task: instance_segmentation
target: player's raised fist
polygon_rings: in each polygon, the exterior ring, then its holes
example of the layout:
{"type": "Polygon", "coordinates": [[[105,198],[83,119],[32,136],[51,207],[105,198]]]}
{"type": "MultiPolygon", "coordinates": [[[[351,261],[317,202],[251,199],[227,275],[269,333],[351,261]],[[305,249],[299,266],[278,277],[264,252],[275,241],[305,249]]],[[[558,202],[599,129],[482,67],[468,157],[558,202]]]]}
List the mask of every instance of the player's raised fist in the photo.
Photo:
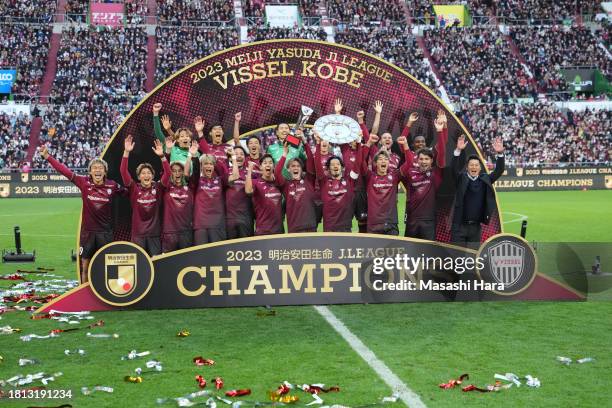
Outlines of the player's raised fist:
{"type": "Polygon", "coordinates": [[[38,149],[40,154],[43,159],[47,160],[49,156],[49,154],[47,146],[44,144],[40,146],[39,147],[38,149]]]}
{"type": "Polygon", "coordinates": [[[162,108],[162,104],[160,103],[155,103],[153,106],[153,114],[156,116],[158,116],[162,108]]]}
{"type": "Polygon", "coordinates": [[[363,123],[365,115],[365,113],[362,109],[361,111],[358,111],[356,115],[358,123],[363,123]]]}
{"type": "Polygon", "coordinates": [[[240,122],[241,120],[241,112],[237,112],[235,115],[235,120],[236,122],[240,122]]]}
{"type": "Polygon", "coordinates": [[[379,141],[379,136],[375,134],[370,134],[370,136],[367,143],[370,147],[371,146],[375,144],[379,141]]]}

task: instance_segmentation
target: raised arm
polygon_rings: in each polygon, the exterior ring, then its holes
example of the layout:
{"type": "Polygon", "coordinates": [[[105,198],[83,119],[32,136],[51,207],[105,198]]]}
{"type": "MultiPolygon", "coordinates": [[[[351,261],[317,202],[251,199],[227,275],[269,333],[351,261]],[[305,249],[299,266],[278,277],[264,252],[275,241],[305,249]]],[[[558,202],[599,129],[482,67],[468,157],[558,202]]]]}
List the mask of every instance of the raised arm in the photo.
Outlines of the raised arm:
{"type": "Polygon", "coordinates": [[[40,154],[43,159],[47,160],[52,167],[61,174],[65,176],[69,181],[73,182],[75,178],[75,174],[66,166],[58,161],[53,157],[49,154],[48,149],[46,145],[41,145],[39,149],[40,154]]]}
{"type": "Polygon", "coordinates": [[[233,131],[233,138],[234,144],[235,146],[239,146],[241,145],[240,140],[240,130],[241,112],[239,112],[235,114],[235,117],[233,131]]]}
{"type": "Polygon", "coordinates": [[[367,126],[365,122],[365,112],[363,111],[358,111],[356,115],[357,121],[361,129],[362,133],[362,138],[361,142],[366,144],[369,138],[369,132],[367,128],[367,126]]]}
{"type": "Polygon", "coordinates": [[[463,169],[465,165],[465,152],[464,150],[467,145],[467,143],[465,135],[461,135],[457,141],[456,147],[454,151],[451,165],[453,172],[453,177],[457,180],[463,169]]]}
{"type": "Polygon", "coordinates": [[[128,187],[132,184],[133,180],[129,172],[128,167],[128,162],[131,151],[133,151],[135,143],[134,143],[132,135],[128,135],[124,142],[124,150],[122,160],[120,166],[120,172],[124,186],[128,187]]]}
{"type": "Polygon", "coordinates": [[[202,153],[207,154],[211,154],[211,149],[209,144],[204,136],[204,131],[205,123],[204,119],[200,116],[196,116],[194,119],[194,125],[198,138],[199,148],[202,153]]]}
{"type": "Polygon", "coordinates": [[[378,100],[379,101],[375,101],[374,106],[375,116],[374,121],[372,127],[371,133],[378,134],[380,125],[381,115],[383,106],[382,101],[378,100]]]}
{"type": "Polygon", "coordinates": [[[490,174],[491,182],[493,183],[502,176],[505,168],[504,147],[502,138],[499,137],[495,139],[493,144],[493,148],[496,154],[496,160],[495,169],[490,174]]]}
{"type": "Polygon", "coordinates": [[[192,158],[197,154],[198,148],[198,143],[194,140],[192,140],[184,167],[184,177],[189,178],[191,174],[192,168],[192,158]]]}
{"type": "Polygon", "coordinates": [[[334,113],[338,115],[341,114],[343,108],[343,104],[341,98],[337,98],[334,103],[334,113]]]}
{"type": "Polygon", "coordinates": [[[413,165],[413,161],[414,155],[411,150],[407,147],[408,143],[406,136],[401,136],[396,140],[401,149],[404,153],[405,158],[404,162],[400,168],[400,172],[401,176],[407,177],[410,169],[413,165]]]}
{"type": "Polygon", "coordinates": [[[316,173],[315,167],[314,156],[310,147],[308,143],[308,141],[304,133],[302,131],[302,144],[303,144],[306,157],[306,161],[305,165],[307,173],[314,176],[316,173]]]}
{"type": "Polygon", "coordinates": [[[410,133],[410,130],[412,126],[419,118],[419,117],[418,113],[414,112],[410,113],[410,114],[405,126],[402,131],[401,136],[405,137],[408,141],[410,133]]]}
{"type": "Polygon", "coordinates": [[[240,178],[240,174],[236,159],[236,155],[233,151],[231,156],[232,168],[232,173],[229,175],[228,179],[228,183],[232,183],[240,178]]]}
{"type": "Polygon", "coordinates": [[[163,147],[162,143],[158,140],[155,140],[152,148],[154,152],[160,159],[162,163],[162,167],[163,171],[160,181],[161,185],[167,188],[170,186],[171,169],[167,159],[164,154],[163,147]]]}
{"type": "Polygon", "coordinates": [[[154,133],[157,139],[163,143],[165,142],[165,136],[162,131],[161,124],[159,116],[160,110],[161,112],[162,104],[160,103],[155,103],[153,106],[153,117],[154,133]]]}
{"type": "Polygon", "coordinates": [[[253,162],[249,162],[248,164],[245,182],[245,193],[248,195],[252,195],[254,191],[254,186],[252,178],[252,172],[254,164],[253,162]]]}
{"type": "Polygon", "coordinates": [[[438,116],[434,122],[434,125],[438,134],[435,150],[436,148],[436,157],[437,167],[441,168],[445,167],[446,163],[446,146],[448,139],[448,134],[447,121],[446,116],[443,111],[439,111],[438,116]]]}
{"type": "Polygon", "coordinates": [[[175,138],[175,134],[172,129],[172,124],[168,115],[165,115],[161,117],[161,122],[164,129],[173,140],[175,138]]]}

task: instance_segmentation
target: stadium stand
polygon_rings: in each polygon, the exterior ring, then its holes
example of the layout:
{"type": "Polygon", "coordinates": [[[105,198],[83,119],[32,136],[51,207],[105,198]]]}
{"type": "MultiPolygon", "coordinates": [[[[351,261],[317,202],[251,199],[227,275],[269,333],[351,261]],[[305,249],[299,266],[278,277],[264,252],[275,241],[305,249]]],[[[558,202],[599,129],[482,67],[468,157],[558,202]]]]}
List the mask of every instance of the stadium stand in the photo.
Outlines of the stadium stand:
{"type": "Polygon", "coordinates": [[[238,32],[234,29],[215,28],[209,29],[205,29],[194,27],[184,27],[178,28],[157,26],[156,31],[157,50],[156,81],[160,82],[178,70],[191,63],[209,54],[239,44],[238,32]]]}
{"type": "MultiPolygon", "coordinates": [[[[466,4],[472,16],[488,16],[481,21],[474,18],[474,27],[442,29],[435,27],[434,0],[385,0],[377,3],[361,0],[274,0],[268,1],[244,0],[236,6],[232,0],[201,2],[186,0],[126,0],[126,28],[97,30],[87,25],[88,0],[6,0],[0,6],[0,67],[17,67],[18,76],[11,95],[2,96],[2,101],[41,103],[40,86],[48,61],[58,64],[48,103],[42,102],[43,124],[39,140],[49,142],[52,153],[73,167],[82,167],[99,152],[123,117],[143,97],[148,71],[150,86],[163,80],[184,66],[208,54],[241,43],[239,21],[235,19],[235,7],[242,7],[243,16],[250,18],[242,41],[284,38],[303,38],[331,40],[368,51],[405,69],[439,94],[449,95],[457,112],[486,152],[494,135],[501,134],[507,142],[510,165],[610,162],[611,111],[591,111],[573,112],[551,102],[557,100],[582,99],[585,95],[570,93],[558,69],[565,66],[595,66],[611,80],[611,24],[606,21],[594,22],[592,15],[600,9],[600,2],[592,0],[541,2],[533,0],[486,0],[448,1],[444,4],[466,4]],[[302,17],[319,17],[326,12],[334,32],[329,37],[323,26],[305,27],[295,30],[266,27],[261,23],[265,4],[298,4],[302,17]],[[52,21],[60,22],[61,36],[59,52],[49,51],[52,21]],[[149,23],[149,51],[143,17],[152,13],[149,23]],[[502,33],[496,23],[510,24],[508,34],[502,33]],[[433,25],[415,30],[409,23],[433,25]],[[53,19],[59,13],[67,13],[68,19],[53,19]]],[[[18,168],[27,157],[32,119],[1,113],[0,168],[18,168]]],[[[263,134],[265,146],[276,137],[271,131],[263,134]]],[[[47,166],[34,156],[34,167],[47,166]]],[[[609,93],[598,98],[610,99],[609,93]]]]}
{"type": "Polygon", "coordinates": [[[51,29],[47,26],[16,24],[12,25],[0,24],[0,67],[13,67],[17,69],[17,77],[13,89],[14,99],[27,101],[38,94],[40,84],[47,61],[51,29]]]}

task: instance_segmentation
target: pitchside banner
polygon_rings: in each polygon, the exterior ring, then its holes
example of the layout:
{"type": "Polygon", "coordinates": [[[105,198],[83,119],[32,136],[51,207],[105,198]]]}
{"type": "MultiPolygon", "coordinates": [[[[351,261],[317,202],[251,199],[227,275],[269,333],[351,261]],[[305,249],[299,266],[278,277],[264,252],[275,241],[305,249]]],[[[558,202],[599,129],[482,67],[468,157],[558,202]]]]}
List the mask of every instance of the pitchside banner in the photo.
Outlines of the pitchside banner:
{"type": "Polygon", "coordinates": [[[0,198],[32,198],[71,197],[77,197],[81,195],[79,189],[62,175],[58,174],[20,173],[10,173],[8,174],[0,174],[0,198]]]}
{"type": "Polygon", "coordinates": [[[599,167],[540,168],[531,168],[527,167],[509,168],[505,171],[503,176],[495,184],[496,189],[502,191],[534,191],[557,190],[594,190],[612,189],[612,167],[608,166],[603,166],[599,167]]]}
{"type": "Polygon", "coordinates": [[[16,77],[16,69],[2,69],[0,72],[0,94],[10,94],[12,90],[12,87],[15,81],[16,77]]]}
{"type": "MultiPolygon", "coordinates": [[[[141,248],[129,243],[131,209],[127,200],[120,202],[118,216],[114,224],[115,242],[99,250],[90,261],[88,282],[40,310],[102,310],[112,308],[173,308],[442,300],[522,299],[580,299],[578,295],[538,275],[536,257],[527,243],[519,237],[502,234],[498,207],[494,212],[489,225],[483,226],[480,253],[446,244],[450,239],[450,219],[455,190],[452,174],[446,170],[437,198],[437,242],[369,234],[314,233],[251,237],[194,247],[149,258],[141,248]]],[[[466,154],[477,154],[482,158],[468,131],[434,93],[401,69],[368,53],[346,46],[310,40],[272,40],[243,45],[215,53],[183,69],[161,84],[130,113],[106,146],[103,157],[109,164],[109,177],[120,182],[119,168],[126,136],[133,134],[136,144],[129,160],[129,168],[135,178],[135,169],[140,163],[149,162],[161,173],[161,163],[151,148],[154,139],[152,109],[155,103],[163,103],[162,114],[169,115],[174,129],[181,127],[193,128],[193,117],[203,115],[207,126],[222,125],[229,140],[236,112],[242,112],[240,133],[242,137],[285,123],[295,123],[303,104],[314,110],[309,122],[333,112],[334,100],[342,98],[345,114],[354,117],[359,110],[366,111],[366,122],[371,125],[374,118],[373,103],[378,99],[384,104],[379,133],[390,132],[397,139],[411,111],[419,113],[419,121],[411,128],[412,136],[423,135],[431,147],[436,142],[434,119],[440,109],[448,116],[447,164],[449,163],[458,137],[464,133],[470,141],[466,154]]]]}

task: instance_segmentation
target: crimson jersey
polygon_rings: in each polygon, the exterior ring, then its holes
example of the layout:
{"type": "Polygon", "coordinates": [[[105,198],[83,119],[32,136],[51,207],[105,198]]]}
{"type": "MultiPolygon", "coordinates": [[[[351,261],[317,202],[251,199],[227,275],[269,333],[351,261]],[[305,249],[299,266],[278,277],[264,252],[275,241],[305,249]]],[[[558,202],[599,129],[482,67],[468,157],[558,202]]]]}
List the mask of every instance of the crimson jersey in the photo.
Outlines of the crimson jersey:
{"type": "Polygon", "coordinates": [[[275,177],[278,185],[282,189],[286,204],[286,214],[288,230],[289,233],[316,228],[316,217],[314,203],[315,198],[314,181],[314,175],[306,173],[300,180],[286,180],[282,174],[282,170],[285,165],[286,157],[282,156],[275,168],[275,177]]]}
{"type": "Polygon", "coordinates": [[[227,169],[222,162],[217,162],[214,173],[211,178],[201,176],[197,183],[193,217],[194,229],[217,228],[225,228],[225,190],[228,186],[228,182],[227,169]]]}
{"type": "Polygon", "coordinates": [[[445,165],[446,145],[448,138],[448,129],[443,129],[438,135],[438,139],[436,145],[435,163],[429,172],[421,172],[418,166],[412,164],[417,158],[414,153],[409,150],[405,150],[405,178],[403,182],[408,193],[407,197],[406,212],[408,221],[421,220],[435,220],[436,204],[436,193],[443,180],[443,169],[445,165]]]}
{"type": "Polygon", "coordinates": [[[398,186],[400,179],[400,171],[396,170],[383,176],[379,175],[374,172],[370,172],[367,176],[366,188],[368,201],[368,220],[367,218],[368,231],[374,231],[381,227],[391,224],[397,225],[398,221],[397,208],[397,198],[398,186]]]}
{"type": "Polygon", "coordinates": [[[202,153],[206,154],[210,154],[214,156],[217,161],[227,162],[227,156],[225,152],[226,148],[231,146],[226,143],[222,143],[218,145],[210,144],[207,141],[205,137],[199,138],[199,149],[202,153]]]}
{"type": "MultiPolygon", "coordinates": [[[[396,153],[390,152],[389,159],[389,167],[388,165],[389,172],[399,169],[400,165],[400,157],[396,153]]],[[[371,169],[374,171],[376,170],[376,166],[374,160],[375,155],[378,153],[379,149],[377,145],[370,147],[369,157],[369,161],[371,165],[371,169]]]]}
{"type": "Polygon", "coordinates": [[[162,183],[153,181],[150,187],[145,188],[139,183],[133,181],[128,170],[128,158],[123,157],[121,162],[120,171],[123,181],[129,191],[129,196],[132,210],[131,229],[131,236],[146,237],[155,237],[160,236],[161,230],[161,221],[160,212],[164,189],[162,184],[167,184],[171,171],[167,160],[162,160],[163,170],[162,183]]]}
{"type": "Polygon", "coordinates": [[[78,187],[81,192],[83,206],[81,228],[84,231],[99,232],[111,231],[112,227],[112,198],[116,195],[122,195],[126,193],[125,189],[114,181],[105,179],[103,184],[97,186],[89,176],[80,176],[75,174],[61,163],[49,155],[48,160],[52,167],[62,174],[78,187]]]}
{"type": "Polygon", "coordinates": [[[252,204],[249,196],[245,192],[244,188],[245,184],[247,170],[243,167],[239,169],[239,178],[228,184],[228,187],[225,194],[225,200],[228,204],[226,210],[226,218],[228,222],[231,221],[232,223],[241,222],[251,223],[253,218],[252,204]]]}
{"type": "Polygon", "coordinates": [[[175,233],[189,231],[192,229],[192,219],[194,198],[193,191],[186,185],[177,186],[173,182],[165,189],[163,199],[163,233],[175,233]]]}
{"type": "Polygon", "coordinates": [[[246,169],[247,167],[250,162],[254,163],[252,173],[255,177],[259,177],[261,175],[260,164],[260,159],[255,159],[248,155],[245,159],[245,163],[244,165],[246,169]]]}
{"type": "Polygon", "coordinates": [[[256,221],[256,228],[255,235],[266,235],[280,233],[283,231],[283,223],[282,196],[280,191],[273,181],[268,181],[261,179],[252,179],[253,189],[252,197],[255,211],[256,221]]]}

